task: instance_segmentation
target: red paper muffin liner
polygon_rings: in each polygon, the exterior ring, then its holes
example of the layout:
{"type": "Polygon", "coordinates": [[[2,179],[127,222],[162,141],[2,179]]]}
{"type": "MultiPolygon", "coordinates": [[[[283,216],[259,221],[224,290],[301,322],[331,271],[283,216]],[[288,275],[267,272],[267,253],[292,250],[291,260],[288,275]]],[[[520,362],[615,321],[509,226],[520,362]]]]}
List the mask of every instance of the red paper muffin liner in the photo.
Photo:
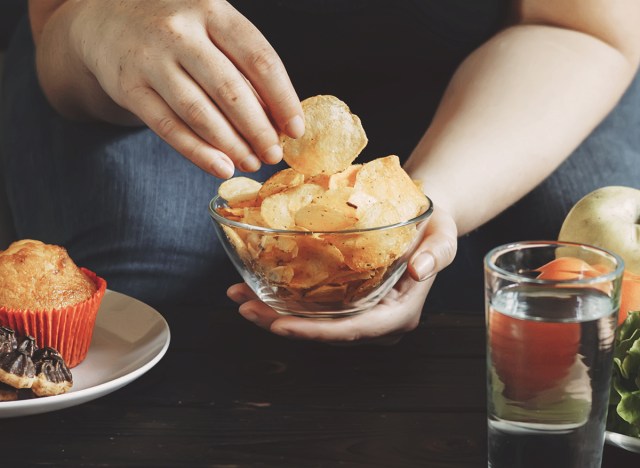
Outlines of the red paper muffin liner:
{"type": "Polygon", "coordinates": [[[85,359],[90,345],[99,307],[106,290],[106,281],[91,271],[85,268],[80,269],[96,284],[97,290],[90,298],[81,303],[60,309],[46,310],[19,310],[0,307],[0,324],[13,329],[18,336],[29,335],[35,338],[38,346],[43,347],[48,346],[54,348],[61,354],[69,368],[75,367],[85,359]]]}

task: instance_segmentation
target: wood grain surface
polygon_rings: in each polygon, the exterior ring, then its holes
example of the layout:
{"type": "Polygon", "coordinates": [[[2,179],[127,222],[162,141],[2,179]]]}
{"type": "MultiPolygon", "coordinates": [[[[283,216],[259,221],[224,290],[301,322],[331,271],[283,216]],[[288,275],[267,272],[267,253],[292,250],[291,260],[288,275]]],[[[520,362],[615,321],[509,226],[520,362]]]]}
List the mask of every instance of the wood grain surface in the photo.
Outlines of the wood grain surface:
{"type": "MultiPolygon", "coordinates": [[[[0,420],[1,467],[27,466],[258,467],[486,467],[486,433],[484,321],[481,313],[445,312],[426,315],[420,327],[394,346],[332,346],[284,339],[268,334],[240,318],[234,311],[214,311],[182,306],[160,308],[171,325],[172,343],[164,359],[140,379],[110,395],[76,407],[40,415],[0,420]]],[[[606,445],[604,467],[638,466],[640,456],[606,445]]]]}

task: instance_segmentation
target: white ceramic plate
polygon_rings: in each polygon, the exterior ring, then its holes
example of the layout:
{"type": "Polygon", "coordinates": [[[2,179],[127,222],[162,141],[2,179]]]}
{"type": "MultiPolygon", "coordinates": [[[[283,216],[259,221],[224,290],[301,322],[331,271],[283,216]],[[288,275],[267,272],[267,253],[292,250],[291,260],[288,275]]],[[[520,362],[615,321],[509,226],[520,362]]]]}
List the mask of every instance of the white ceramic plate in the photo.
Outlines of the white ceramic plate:
{"type": "Polygon", "coordinates": [[[72,369],[74,385],[68,393],[54,396],[7,402],[0,402],[0,418],[5,418],[37,414],[61,409],[81,404],[108,394],[126,385],[142,375],[154,366],[164,355],[169,346],[170,338],[169,328],[163,317],[151,307],[135,299],[120,293],[107,290],[98,313],[92,340],[87,356],[81,364],[72,369]]]}
{"type": "Polygon", "coordinates": [[[637,453],[640,453],[640,438],[633,437],[609,431],[606,431],[605,438],[606,442],[612,445],[617,446],[626,450],[637,453]]]}

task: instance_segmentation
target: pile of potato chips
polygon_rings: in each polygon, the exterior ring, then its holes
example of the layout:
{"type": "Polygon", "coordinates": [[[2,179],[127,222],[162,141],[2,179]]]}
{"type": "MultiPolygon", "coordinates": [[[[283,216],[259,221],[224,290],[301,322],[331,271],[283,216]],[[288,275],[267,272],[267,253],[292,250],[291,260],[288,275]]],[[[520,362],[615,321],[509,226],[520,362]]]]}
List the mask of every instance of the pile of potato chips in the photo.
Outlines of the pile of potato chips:
{"type": "Polygon", "coordinates": [[[402,168],[397,156],[388,156],[363,164],[351,164],[368,142],[359,120],[342,101],[332,96],[315,96],[302,102],[305,118],[306,133],[299,139],[283,138],[284,160],[290,167],[275,174],[263,183],[244,177],[234,177],[220,185],[219,194],[227,203],[216,211],[229,220],[249,225],[245,228],[223,224],[223,229],[245,266],[267,281],[279,298],[314,303],[350,303],[365,297],[386,279],[394,262],[405,254],[415,238],[417,229],[415,224],[376,229],[410,220],[430,208],[429,201],[418,186],[402,168]]]}

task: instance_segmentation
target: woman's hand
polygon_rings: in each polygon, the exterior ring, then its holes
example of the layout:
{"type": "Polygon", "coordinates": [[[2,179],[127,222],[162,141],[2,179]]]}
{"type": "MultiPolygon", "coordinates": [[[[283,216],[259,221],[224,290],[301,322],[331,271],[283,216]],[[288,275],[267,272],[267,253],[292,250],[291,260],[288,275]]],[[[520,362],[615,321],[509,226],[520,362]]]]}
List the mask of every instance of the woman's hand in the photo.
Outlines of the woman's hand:
{"type": "MultiPolygon", "coordinates": [[[[37,46],[47,48],[45,35],[64,38],[63,31],[57,36],[49,28],[67,29],[70,53],[78,58],[85,70],[113,102],[137,117],[182,154],[205,171],[224,178],[232,176],[235,166],[244,171],[256,171],[262,162],[273,164],[281,161],[282,155],[278,132],[283,132],[294,138],[304,133],[301,105],[280,58],[262,34],[243,16],[224,0],[85,0],[64,3],[43,26],[42,35],[34,30],[37,46]]],[[[32,0],[32,24],[39,24],[35,17],[43,0],[32,0]]],[[[47,88],[47,70],[39,70],[43,88],[47,88]]],[[[83,76],[65,76],[68,87],[83,76]]],[[[69,68],[56,70],[58,74],[76,74],[69,68]]],[[[44,58],[39,64],[42,69],[48,63],[44,58]]],[[[59,98],[48,93],[52,101],[59,98]]],[[[66,103],[58,103],[63,110],[66,103]]]]}
{"type": "Polygon", "coordinates": [[[356,343],[368,343],[387,344],[397,342],[403,334],[416,328],[419,322],[424,302],[437,273],[451,263],[455,256],[457,244],[457,229],[452,217],[444,210],[436,208],[424,233],[423,239],[412,255],[407,271],[390,292],[373,308],[361,314],[350,317],[328,320],[318,320],[280,315],[264,303],[260,301],[246,284],[235,284],[228,289],[228,296],[240,305],[239,311],[242,316],[259,326],[276,334],[292,338],[312,340],[336,344],[356,343]]]}

